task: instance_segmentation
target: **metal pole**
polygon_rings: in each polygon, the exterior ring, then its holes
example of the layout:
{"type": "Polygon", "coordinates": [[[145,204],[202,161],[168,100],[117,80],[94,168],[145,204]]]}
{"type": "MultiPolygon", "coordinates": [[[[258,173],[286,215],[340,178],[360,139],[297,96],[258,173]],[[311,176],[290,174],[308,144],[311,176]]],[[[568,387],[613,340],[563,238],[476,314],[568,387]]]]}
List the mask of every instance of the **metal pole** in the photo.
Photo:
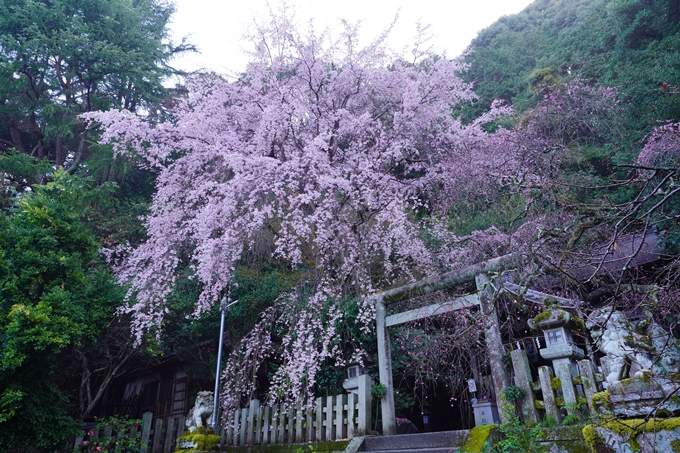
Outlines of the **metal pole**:
{"type": "Polygon", "coordinates": [[[218,411],[219,389],[219,385],[221,366],[221,362],[223,346],[224,329],[226,312],[228,308],[238,302],[237,300],[227,305],[226,302],[226,297],[223,297],[221,304],[221,319],[217,362],[215,383],[212,422],[213,433],[217,434],[217,427],[219,416],[218,411]]]}

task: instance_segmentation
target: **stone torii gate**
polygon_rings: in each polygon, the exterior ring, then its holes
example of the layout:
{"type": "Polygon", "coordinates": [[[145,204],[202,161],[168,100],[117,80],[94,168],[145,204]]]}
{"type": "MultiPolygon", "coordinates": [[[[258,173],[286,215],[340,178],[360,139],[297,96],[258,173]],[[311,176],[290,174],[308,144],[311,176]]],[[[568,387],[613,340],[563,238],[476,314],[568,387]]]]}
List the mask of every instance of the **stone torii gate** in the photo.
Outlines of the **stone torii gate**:
{"type": "MultiPolygon", "coordinates": [[[[532,290],[523,289],[518,285],[506,282],[495,287],[486,274],[512,269],[517,255],[509,254],[458,270],[445,273],[380,293],[371,298],[376,308],[376,321],[378,352],[379,378],[386,391],[381,403],[383,435],[396,434],[396,416],[394,404],[390,342],[388,328],[409,322],[478,305],[486,321],[483,326],[487,353],[493,381],[496,401],[500,403],[502,391],[511,384],[502,362],[504,350],[495,303],[498,288],[541,305],[546,297],[556,299],[559,304],[565,306],[574,306],[575,301],[558,297],[532,290]],[[449,285],[456,285],[473,281],[477,284],[477,292],[443,302],[387,316],[387,306],[395,301],[402,300],[410,295],[428,293],[449,285]]],[[[501,410],[501,420],[505,422],[505,417],[501,410]]]]}

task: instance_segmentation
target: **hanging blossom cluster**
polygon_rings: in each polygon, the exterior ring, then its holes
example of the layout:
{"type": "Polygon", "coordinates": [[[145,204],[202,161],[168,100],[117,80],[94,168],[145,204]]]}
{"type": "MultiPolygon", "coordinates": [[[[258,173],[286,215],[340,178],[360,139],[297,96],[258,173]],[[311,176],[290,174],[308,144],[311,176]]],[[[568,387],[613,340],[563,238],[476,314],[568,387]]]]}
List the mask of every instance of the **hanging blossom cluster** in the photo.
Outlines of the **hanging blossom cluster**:
{"type": "Polygon", "coordinates": [[[258,393],[257,373],[268,359],[279,364],[270,378],[269,387],[269,400],[282,403],[287,408],[302,404],[311,404],[314,400],[314,389],[318,371],[323,363],[330,360],[337,366],[344,366],[338,329],[342,315],[337,305],[316,294],[307,299],[293,293],[281,296],[272,307],[265,310],[256,326],[239,344],[228,359],[222,376],[223,388],[221,403],[223,410],[227,414],[246,403],[258,393]],[[280,337],[276,342],[272,337],[280,337]]]}
{"type": "Polygon", "coordinates": [[[637,159],[638,164],[645,167],[657,167],[667,169],[678,169],[680,166],[680,122],[675,122],[662,125],[657,127],[646,137],[645,144],[637,159]]]}
{"type": "MultiPolygon", "coordinates": [[[[300,34],[286,18],[275,18],[271,24],[260,28],[254,56],[242,77],[232,83],[212,74],[187,79],[188,94],[177,102],[166,121],[156,123],[128,112],[101,112],[84,115],[86,120],[101,125],[101,142],[111,144],[119,154],[132,149],[145,158],[148,167],[158,171],[157,190],[146,223],[148,239],[117,268],[120,279],[129,283],[134,302],[127,310],[133,314],[138,340],[147,331],[158,331],[177,268],[189,264],[203,288],[196,306],[196,315],[206,311],[225,291],[244,252],[258,248],[258,241],[269,240],[274,259],[307,272],[312,290],[306,309],[287,319],[289,331],[281,336],[284,345],[281,369],[274,380],[272,394],[309,396],[320,361],[337,354],[332,344],[335,324],[343,314],[326,303],[348,294],[364,297],[398,282],[405,282],[435,271],[433,256],[423,242],[419,224],[413,221],[415,210],[426,206],[428,189],[465,177],[474,161],[468,153],[489,135],[480,126],[507,111],[499,107],[472,124],[464,125],[450,114],[455,106],[476,99],[472,91],[456,74],[463,69],[459,62],[424,54],[408,62],[390,55],[384,50],[384,35],[365,48],[356,47],[356,29],[349,27],[336,43],[316,33],[300,34]]],[[[359,318],[366,326],[373,320],[373,307],[366,305],[359,318]]]]}

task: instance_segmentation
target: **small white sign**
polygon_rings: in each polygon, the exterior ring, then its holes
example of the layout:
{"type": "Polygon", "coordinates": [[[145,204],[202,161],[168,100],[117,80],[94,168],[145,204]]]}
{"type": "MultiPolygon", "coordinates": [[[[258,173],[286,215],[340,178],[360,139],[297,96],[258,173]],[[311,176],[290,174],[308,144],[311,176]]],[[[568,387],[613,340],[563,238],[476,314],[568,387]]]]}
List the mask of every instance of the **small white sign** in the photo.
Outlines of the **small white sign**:
{"type": "Polygon", "coordinates": [[[475,380],[473,379],[468,379],[467,384],[468,384],[468,388],[470,392],[477,392],[475,380]]]}

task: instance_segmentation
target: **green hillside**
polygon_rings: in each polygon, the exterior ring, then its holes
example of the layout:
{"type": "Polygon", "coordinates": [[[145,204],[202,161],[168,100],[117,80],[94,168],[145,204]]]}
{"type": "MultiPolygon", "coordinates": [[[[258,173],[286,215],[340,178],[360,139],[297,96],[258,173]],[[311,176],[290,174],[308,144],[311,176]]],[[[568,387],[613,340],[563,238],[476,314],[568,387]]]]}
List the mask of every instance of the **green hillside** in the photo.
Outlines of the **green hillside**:
{"type": "Polygon", "coordinates": [[[512,104],[520,111],[531,105],[533,94],[545,86],[578,78],[590,84],[596,83],[616,88],[627,107],[628,115],[628,129],[643,134],[658,120],[680,118],[680,98],[669,95],[680,83],[680,2],[673,0],[538,0],[518,14],[504,17],[480,33],[470,46],[466,60],[470,66],[469,72],[465,75],[483,101],[477,108],[482,111],[496,98],[512,104]],[[662,88],[662,84],[669,84],[667,89],[662,88]]]}

